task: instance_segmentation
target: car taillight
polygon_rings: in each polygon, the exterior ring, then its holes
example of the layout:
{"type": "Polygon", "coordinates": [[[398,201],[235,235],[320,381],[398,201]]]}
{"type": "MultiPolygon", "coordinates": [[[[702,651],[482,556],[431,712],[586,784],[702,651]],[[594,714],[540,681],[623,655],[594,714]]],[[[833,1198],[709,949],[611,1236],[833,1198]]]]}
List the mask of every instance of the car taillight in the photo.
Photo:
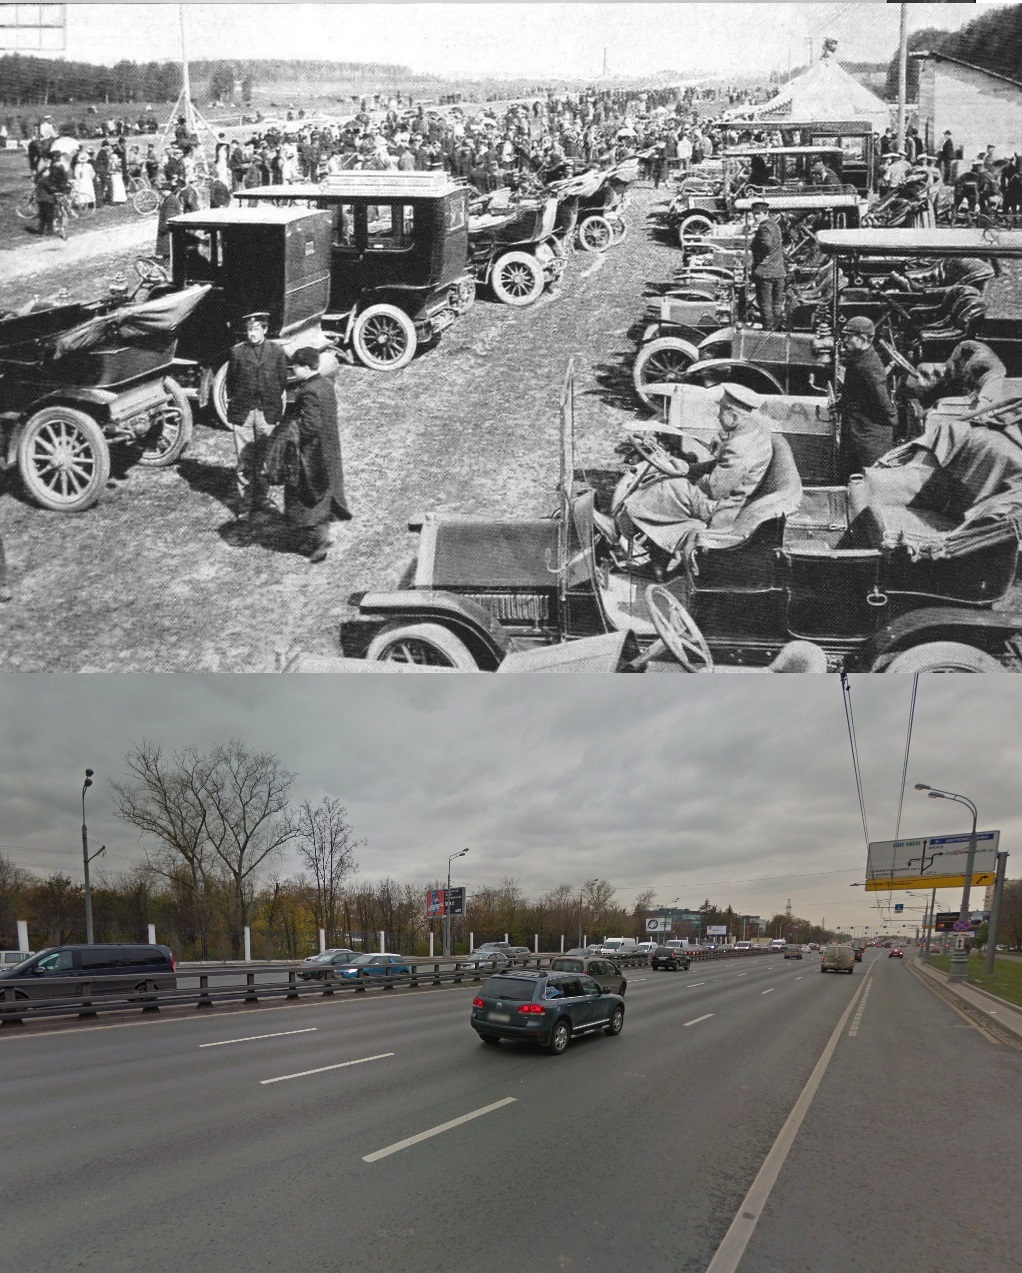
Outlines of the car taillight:
{"type": "Polygon", "coordinates": [[[176,963],[173,955],[171,952],[170,957],[170,967],[172,972],[176,972],[176,963]]]}
{"type": "Polygon", "coordinates": [[[519,1015],[542,1015],[546,1009],[540,1004],[529,1003],[519,1006],[517,1011],[519,1015]]]}
{"type": "Polygon", "coordinates": [[[484,1001],[481,997],[477,996],[473,998],[472,1005],[474,1007],[480,1008],[484,1007],[484,1001]]]}

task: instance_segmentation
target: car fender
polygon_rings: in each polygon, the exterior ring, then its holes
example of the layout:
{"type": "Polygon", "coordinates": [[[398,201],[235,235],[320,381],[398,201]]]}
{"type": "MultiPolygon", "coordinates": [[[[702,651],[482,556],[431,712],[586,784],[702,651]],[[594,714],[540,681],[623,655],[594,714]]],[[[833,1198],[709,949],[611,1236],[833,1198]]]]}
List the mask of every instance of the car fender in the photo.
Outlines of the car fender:
{"type": "Polygon", "coordinates": [[[896,654],[920,644],[938,641],[954,641],[973,646],[995,656],[999,656],[1010,637],[1022,635],[1022,614],[967,609],[953,606],[942,606],[919,609],[898,617],[878,631],[863,648],[859,662],[872,670],[881,671],[896,654]]]}
{"type": "Polygon", "coordinates": [[[511,638],[506,629],[483,605],[469,598],[440,590],[406,589],[391,593],[366,593],[358,601],[360,617],[372,617],[391,623],[396,621],[416,623],[426,620],[439,623],[446,627],[472,650],[482,668],[497,667],[510,648],[511,638]]]}
{"type": "Polygon", "coordinates": [[[705,350],[725,344],[733,348],[736,331],[733,326],[721,328],[705,336],[699,341],[698,348],[701,353],[705,350]]]}

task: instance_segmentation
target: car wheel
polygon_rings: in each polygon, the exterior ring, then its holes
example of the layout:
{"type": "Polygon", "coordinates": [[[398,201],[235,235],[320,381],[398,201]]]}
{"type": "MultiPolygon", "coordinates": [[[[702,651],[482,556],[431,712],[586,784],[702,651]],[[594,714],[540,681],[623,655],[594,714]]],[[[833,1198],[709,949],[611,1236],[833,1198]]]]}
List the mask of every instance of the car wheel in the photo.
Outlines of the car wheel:
{"type": "Polygon", "coordinates": [[[577,232],[580,245],[588,252],[597,253],[605,252],[614,242],[615,234],[612,225],[608,219],[600,215],[591,215],[579,224],[577,232]]]}
{"type": "Polygon", "coordinates": [[[633,383],[637,394],[646,406],[654,405],[648,390],[650,385],[678,383],[691,366],[699,360],[699,350],[690,342],[671,335],[656,339],[643,346],[637,355],[633,368],[633,383]]]}
{"type": "Polygon", "coordinates": [[[624,1015],[624,1009],[622,1005],[615,1006],[604,1032],[609,1036],[614,1036],[619,1035],[623,1027],[624,1015]]]}
{"type": "Polygon", "coordinates": [[[65,512],[84,511],[98,500],[110,477],[110,456],[108,444],[98,424],[84,412],[65,406],[46,407],[31,417],[22,430],[18,442],[18,466],[25,488],[34,500],[47,509],[65,512]]]}
{"type": "Polygon", "coordinates": [[[547,1051],[554,1055],[560,1055],[566,1050],[569,1044],[571,1035],[569,1024],[565,1020],[561,1019],[554,1025],[547,1051]]]}
{"type": "Polygon", "coordinates": [[[417,339],[414,326],[407,314],[396,306],[381,303],[370,306],[357,317],[352,334],[352,343],[359,361],[372,370],[383,371],[396,371],[408,365],[415,355],[417,339]]]}
{"type": "Polygon", "coordinates": [[[688,239],[706,237],[712,232],[715,222],[707,215],[700,213],[692,213],[682,219],[678,227],[678,238],[681,246],[686,246],[688,239]]]}
{"type": "Polygon", "coordinates": [[[942,641],[922,644],[896,655],[886,667],[887,673],[985,673],[990,672],[1003,673],[1007,671],[997,659],[981,650],[959,642],[942,641]]]}
{"type": "Polygon", "coordinates": [[[491,272],[490,285],[495,296],[501,303],[514,307],[526,307],[538,300],[545,286],[545,278],[542,266],[535,257],[525,252],[516,251],[506,253],[498,259],[491,272]]]}
{"type": "Polygon", "coordinates": [[[139,216],[153,215],[158,211],[160,200],[158,193],[152,189],[144,188],[135,192],[131,197],[132,207],[139,216]]]}
{"type": "Polygon", "coordinates": [[[153,426],[139,459],[140,465],[157,468],[172,466],[184,452],[192,438],[193,422],[191,407],[187,397],[176,381],[169,377],[164,380],[164,388],[167,394],[167,402],[151,414],[153,426]]]}
{"type": "Polygon", "coordinates": [[[627,236],[629,231],[629,225],[625,218],[618,214],[611,214],[607,219],[609,222],[613,236],[612,246],[616,246],[623,242],[627,236]]]}
{"type": "Polygon", "coordinates": [[[451,667],[460,670],[478,670],[478,666],[470,651],[461,640],[441,625],[425,623],[390,627],[383,630],[371,641],[366,653],[366,661],[386,661],[427,666],[451,667]]]}
{"type": "Polygon", "coordinates": [[[499,1045],[500,1041],[499,1037],[489,1034],[478,1032],[480,1040],[487,1045],[499,1045]]]}

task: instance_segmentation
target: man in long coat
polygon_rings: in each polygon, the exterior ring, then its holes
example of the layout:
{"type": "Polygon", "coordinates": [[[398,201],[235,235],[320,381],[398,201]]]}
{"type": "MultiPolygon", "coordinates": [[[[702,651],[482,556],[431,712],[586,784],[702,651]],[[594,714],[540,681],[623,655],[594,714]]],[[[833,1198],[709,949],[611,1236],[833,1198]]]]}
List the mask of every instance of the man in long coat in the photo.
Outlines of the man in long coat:
{"type": "Polygon", "coordinates": [[[844,376],[840,402],[842,417],[841,459],[844,480],[870,466],[894,445],[894,431],[897,421],[897,412],[887,389],[885,369],[873,345],[875,330],[873,323],[867,317],[857,316],[848,320],[841,333],[841,359],[844,366],[844,376]]]}
{"type": "Polygon", "coordinates": [[[332,382],[319,374],[320,352],[312,347],[303,347],[296,351],[292,360],[294,373],[299,382],[295,402],[299,440],[299,461],[297,470],[285,484],[285,516],[292,529],[296,548],[308,556],[310,564],[325,560],[330,543],[328,526],[333,519],[350,520],[351,515],[345,496],[335,390],[332,382]]]}
{"type": "Polygon", "coordinates": [[[780,325],[784,312],[786,270],[780,225],[769,216],[769,205],[765,202],[757,201],[752,204],[751,214],[756,228],[750,244],[752,263],[751,273],[762,323],[765,330],[774,330],[780,325]]]}

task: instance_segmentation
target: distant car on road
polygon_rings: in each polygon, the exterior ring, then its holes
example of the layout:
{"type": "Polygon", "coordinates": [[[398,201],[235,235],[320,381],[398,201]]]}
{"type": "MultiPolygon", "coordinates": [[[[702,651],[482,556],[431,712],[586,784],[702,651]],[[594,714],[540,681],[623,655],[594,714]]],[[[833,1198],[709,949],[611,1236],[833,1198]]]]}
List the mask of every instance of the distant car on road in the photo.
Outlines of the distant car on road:
{"type": "Polygon", "coordinates": [[[597,981],[603,988],[624,996],[627,985],[627,979],[616,964],[611,959],[602,956],[566,955],[555,958],[551,963],[551,971],[583,973],[597,981]]]}
{"type": "Polygon", "coordinates": [[[903,952],[900,948],[894,947],[889,950],[888,958],[896,958],[903,959],[903,952]]]}
{"type": "Polygon", "coordinates": [[[472,1001],[470,1024],[485,1044],[496,1045],[503,1039],[518,1039],[537,1043],[555,1055],[563,1053],[573,1038],[602,1030],[611,1037],[620,1034],[624,1020],[624,1001],[621,996],[604,990],[594,979],[584,974],[538,970],[516,969],[491,976],[472,1001]]]}
{"type": "Polygon", "coordinates": [[[854,951],[850,945],[832,945],[824,948],[821,954],[821,972],[847,972],[851,975],[854,971],[854,951]]]}
{"type": "Polygon", "coordinates": [[[862,962],[864,952],[864,948],[860,947],[856,947],[854,950],[854,956],[855,962],[862,962]]]}
{"type": "Polygon", "coordinates": [[[741,941],[736,943],[734,948],[736,952],[750,951],[754,949],[752,942],[746,941],[741,941]]]}
{"type": "Polygon", "coordinates": [[[491,971],[497,971],[514,965],[514,958],[503,949],[493,947],[476,949],[465,959],[458,962],[456,966],[457,970],[475,970],[480,968],[491,971]]]}
{"type": "Polygon", "coordinates": [[[330,948],[320,953],[309,957],[298,967],[298,975],[302,980],[322,979],[329,970],[332,974],[339,966],[348,964],[357,957],[357,952],[349,948],[330,948]]]}
{"type": "Polygon", "coordinates": [[[785,948],[784,957],[786,959],[792,958],[800,960],[803,958],[802,946],[790,944],[785,948]]]}
{"type": "Polygon", "coordinates": [[[4,971],[12,968],[23,962],[32,956],[36,952],[32,951],[18,951],[0,950],[0,971],[4,971]]]}
{"type": "Polygon", "coordinates": [[[357,956],[349,962],[338,966],[335,970],[340,977],[351,978],[374,976],[378,977],[408,975],[411,970],[406,958],[398,954],[386,953],[365,953],[357,956]]]}
{"type": "Polygon", "coordinates": [[[651,957],[651,969],[656,970],[663,968],[674,971],[680,968],[687,971],[690,966],[690,957],[685,951],[677,947],[663,946],[656,948],[651,957]]]}

